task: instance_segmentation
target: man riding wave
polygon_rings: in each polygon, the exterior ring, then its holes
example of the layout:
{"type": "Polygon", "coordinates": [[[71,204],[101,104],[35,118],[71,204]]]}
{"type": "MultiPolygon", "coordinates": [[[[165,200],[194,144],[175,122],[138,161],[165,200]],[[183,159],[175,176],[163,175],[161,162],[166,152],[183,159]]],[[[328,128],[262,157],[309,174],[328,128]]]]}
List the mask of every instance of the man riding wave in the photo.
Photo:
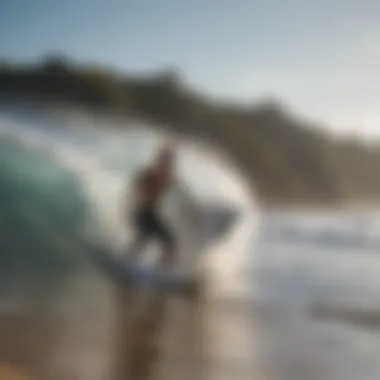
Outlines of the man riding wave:
{"type": "Polygon", "coordinates": [[[132,213],[131,221],[135,231],[135,237],[131,249],[131,255],[135,258],[139,255],[148,242],[154,239],[158,240],[163,249],[162,254],[161,265],[167,267],[171,267],[174,263],[177,252],[177,238],[174,232],[161,216],[160,211],[161,201],[167,192],[175,182],[174,175],[174,164],[176,156],[174,148],[170,146],[164,146],[159,152],[153,164],[140,170],[135,177],[133,185],[133,189],[136,195],[136,203],[132,213]]]}

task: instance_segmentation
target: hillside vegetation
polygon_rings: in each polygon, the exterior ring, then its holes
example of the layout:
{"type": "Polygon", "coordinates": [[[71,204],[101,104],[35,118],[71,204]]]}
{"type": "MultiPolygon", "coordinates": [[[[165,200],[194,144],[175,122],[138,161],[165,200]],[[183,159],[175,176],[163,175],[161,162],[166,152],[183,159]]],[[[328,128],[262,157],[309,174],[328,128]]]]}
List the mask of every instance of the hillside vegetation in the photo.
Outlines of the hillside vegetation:
{"type": "Polygon", "coordinates": [[[327,204],[352,202],[359,203],[380,200],[380,173],[377,166],[380,158],[380,149],[374,143],[370,146],[354,140],[339,140],[295,117],[278,103],[272,101],[254,104],[250,107],[216,102],[196,93],[185,86],[176,72],[169,70],[145,78],[129,77],[105,68],[73,64],[59,57],[51,57],[35,65],[28,65],[0,62],[0,96],[4,99],[31,99],[49,104],[56,102],[104,111],[115,111],[160,123],[182,133],[209,139],[225,149],[245,172],[264,202],[271,203],[327,204]]]}

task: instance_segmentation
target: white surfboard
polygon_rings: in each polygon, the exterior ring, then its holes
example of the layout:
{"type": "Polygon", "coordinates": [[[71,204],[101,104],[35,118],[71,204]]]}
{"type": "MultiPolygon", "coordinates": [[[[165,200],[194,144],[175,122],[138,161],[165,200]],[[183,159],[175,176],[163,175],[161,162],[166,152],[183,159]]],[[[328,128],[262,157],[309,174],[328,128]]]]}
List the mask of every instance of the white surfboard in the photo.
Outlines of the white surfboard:
{"type": "Polygon", "coordinates": [[[197,287],[198,282],[196,278],[172,272],[168,269],[166,270],[145,265],[126,260],[119,263],[115,263],[115,265],[120,265],[120,272],[124,272],[125,279],[130,281],[143,287],[150,287],[177,292],[194,293],[197,287]]]}
{"type": "Polygon", "coordinates": [[[163,269],[155,268],[155,267],[134,262],[128,259],[117,257],[108,253],[92,249],[90,254],[107,273],[120,283],[127,286],[135,285],[144,289],[155,289],[162,290],[189,295],[197,295],[200,288],[200,280],[193,276],[188,276],[163,269]]]}

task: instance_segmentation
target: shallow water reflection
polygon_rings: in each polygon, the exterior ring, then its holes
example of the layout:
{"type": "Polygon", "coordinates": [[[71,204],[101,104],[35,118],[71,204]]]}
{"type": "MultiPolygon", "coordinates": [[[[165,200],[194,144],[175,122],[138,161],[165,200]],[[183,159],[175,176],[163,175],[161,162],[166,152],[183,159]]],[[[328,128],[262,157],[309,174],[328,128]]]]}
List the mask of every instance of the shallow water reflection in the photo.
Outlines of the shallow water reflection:
{"type": "Polygon", "coordinates": [[[117,289],[92,268],[84,268],[66,281],[54,294],[41,294],[3,311],[0,320],[0,361],[27,372],[31,378],[51,380],[87,379],[233,379],[238,375],[240,379],[252,379],[255,370],[254,329],[253,318],[247,306],[221,307],[217,300],[204,300],[197,302],[158,292],[149,293],[131,289],[117,289]]]}

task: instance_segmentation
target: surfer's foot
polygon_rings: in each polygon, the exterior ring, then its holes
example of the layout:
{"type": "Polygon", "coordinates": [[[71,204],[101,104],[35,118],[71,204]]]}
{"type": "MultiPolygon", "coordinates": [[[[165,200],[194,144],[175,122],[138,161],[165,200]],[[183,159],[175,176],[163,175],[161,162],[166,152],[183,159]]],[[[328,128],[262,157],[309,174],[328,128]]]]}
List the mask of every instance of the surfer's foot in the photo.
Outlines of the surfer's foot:
{"type": "Polygon", "coordinates": [[[167,269],[169,270],[173,268],[175,263],[170,260],[168,260],[164,258],[163,260],[162,258],[158,264],[158,266],[162,269],[167,269]]]}
{"type": "Polygon", "coordinates": [[[160,266],[162,269],[166,269],[170,270],[174,268],[176,254],[175,253],[174,247],[170,246],[168,246],[164,251],[160,262],[160,266]]]}
{"type": "Polygon", "coordinates": [[[173,264],[170,260],[166,260],[168,259],[164,257],[157,263],[157,267],[162,270],[170,270],[173,268],[173,264]]]}
{"type": "Polygon", "coordinates": [[[132,243],[127,250],[125,256],[126,260],[131,261],[137,261],[144,249],[146,244],[146,240],[141,236],[138,236],[132,243]]]}
{"type": "Polygon", "coordinates": [[[189,300],[193,302],[197,302],[201,300],[202,293],[199,285],[194,283],[192,283],[184,286],[183,286],[182,290],[182,294],[189,300]]]}

